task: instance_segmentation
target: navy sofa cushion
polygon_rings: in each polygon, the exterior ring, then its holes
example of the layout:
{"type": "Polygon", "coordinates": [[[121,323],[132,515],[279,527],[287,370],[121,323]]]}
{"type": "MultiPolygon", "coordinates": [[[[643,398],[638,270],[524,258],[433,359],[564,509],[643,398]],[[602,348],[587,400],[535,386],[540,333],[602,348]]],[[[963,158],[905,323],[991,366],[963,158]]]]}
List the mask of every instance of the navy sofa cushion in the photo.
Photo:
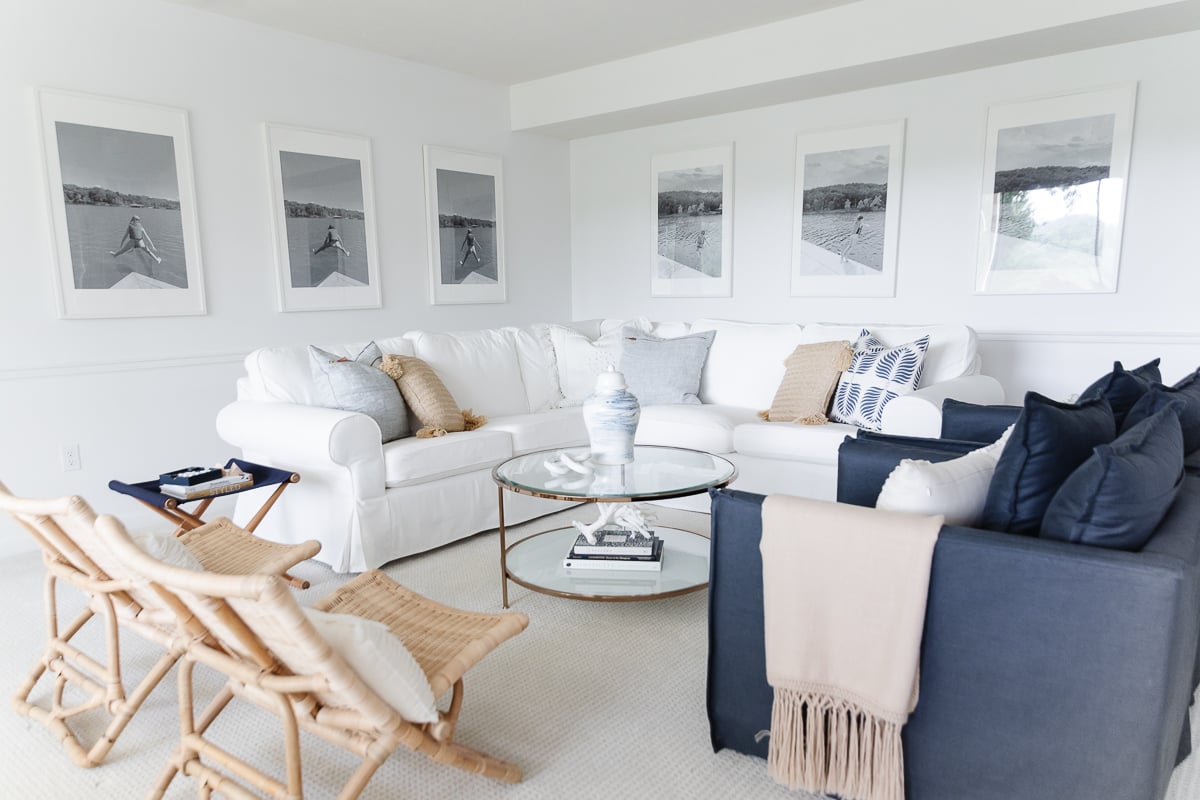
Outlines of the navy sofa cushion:
{"type": "Polygon", "coordinates": [[[1058,402],[1032,391],[1026,394],[1023,410],[1000,457],[989,489],[981,526],[993,530],[1029,535],[1038,533],[1047,506],[1066,478],[1090,456],[1095,446],[1110,442],[1115,438],[1116,428],[1113,413],[1105,399],[1101,398],[1075,404],[1058,402]]]}
{"type": "Polygon", "coordinates": [[[1179,415],[1183,432],[1185,453],[1190,454],[1200,449],[1200,369],[1170,387],[1159,384],[1153,386],[1133,405],[1126,417],[1123,430],[1150,416],[1172,401],[1180,403],[1179,415]]]}
{"type": "Polygon", "coordinates": [[[968,440],[983,443],[990,443],[996,441],[1010,425],[1014,424],[1023,407],[1014,405],[983,405],[965,402],[948,398],[943,401],[942,410],[941,437],[945,439],[968,440]]]}
{"type": "Polygon", "coordinates": [[[1090,385],[1081,393],[1078,399],[1082,402],[1102,397],[1109,403],[1118,427],[1122,424],[1124,417],[1140,397],[1154,385],[1161,381],[1161,373],[1159,369],[1160,359],[1157,358],[1132,370],[1126,370],[1120,361],[1114,362],[1113,370],[1090,385]]]}
{"type": "Polygon", "coordinates": [[[1068,477],[1049,504],[1042,522],[1041,537],[1121,550],[1138,550],[1148,541],[1173,502],[1182,484],[1184,455],[1182,433],[1176,408],[1172,404],[1126,430],[1110,444],[1096,446],[1092,456],[1068,477]]]}

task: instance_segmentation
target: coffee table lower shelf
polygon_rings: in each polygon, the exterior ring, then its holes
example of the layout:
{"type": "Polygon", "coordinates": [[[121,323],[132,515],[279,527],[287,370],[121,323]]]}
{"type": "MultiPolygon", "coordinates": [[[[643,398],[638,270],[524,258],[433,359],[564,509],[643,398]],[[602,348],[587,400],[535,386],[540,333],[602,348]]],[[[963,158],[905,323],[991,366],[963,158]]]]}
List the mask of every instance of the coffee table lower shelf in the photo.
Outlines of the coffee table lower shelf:
{"type": "Polygon", "coordinates": [[[575,527],[555,529],[533,535],[508,546],[505,556],[505,578],[533,591],[564,598],[606,602],[628,602],[672,597],[700,590],[708,585],[709,539],[699,534],[672,528],[657,528],[654,533],[663,539],[664,557],[661,571],[604,569],[567,569],[562,564],[578,534],[575,527]]]}

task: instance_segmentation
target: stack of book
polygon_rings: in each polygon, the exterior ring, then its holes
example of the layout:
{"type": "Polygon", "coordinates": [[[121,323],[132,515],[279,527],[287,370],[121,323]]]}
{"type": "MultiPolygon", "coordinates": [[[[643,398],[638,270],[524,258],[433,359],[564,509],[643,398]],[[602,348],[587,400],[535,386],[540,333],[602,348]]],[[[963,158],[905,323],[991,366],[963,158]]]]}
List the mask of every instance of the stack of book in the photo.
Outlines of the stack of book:
{"type": "Polygon", "coordinates": [[[663,541],[652,533],[648,536],[632,530],[602,530],[597,532],[595,544],[590,543],[581,532],[563,562],[564,567],[574,569],[605,569],[661,571],[663,559],[663,541]]]}
{"type": "Polygon", "coordinates": [[[160,493],[182,500],[193,500],[228,493],[249,487],[253,484],[253,476],[235,468],[224,472],[219,468],[202,472],[200,468],[190,468],[161,475],[159,489],[160,493]]]}

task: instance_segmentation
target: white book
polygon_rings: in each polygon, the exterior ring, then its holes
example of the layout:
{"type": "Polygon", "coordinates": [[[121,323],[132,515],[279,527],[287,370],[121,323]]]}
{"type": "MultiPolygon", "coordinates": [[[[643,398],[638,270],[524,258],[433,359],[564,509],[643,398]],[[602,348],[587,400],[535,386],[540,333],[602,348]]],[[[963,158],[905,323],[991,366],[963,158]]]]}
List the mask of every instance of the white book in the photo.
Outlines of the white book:
{"type": "Polygon", "coordinates": [[[592,559],[577,559],[569,556],[563,560],[563,566],[568,569],[601,570],[650,571],[662,571],[662,558],[655,560],[592,559]]]}

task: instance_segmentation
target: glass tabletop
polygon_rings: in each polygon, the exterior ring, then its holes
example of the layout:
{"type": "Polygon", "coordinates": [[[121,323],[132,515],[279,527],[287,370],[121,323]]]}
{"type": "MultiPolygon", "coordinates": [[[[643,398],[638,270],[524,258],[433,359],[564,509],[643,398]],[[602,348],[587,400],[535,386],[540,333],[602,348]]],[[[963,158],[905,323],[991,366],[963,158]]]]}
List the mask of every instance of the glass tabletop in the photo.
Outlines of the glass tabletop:
{"type": "Polygon", "coordinates": [[[617,466],[589,465],[590,472],[582,473],[570,470],[558,475],[546,464],[564,453],[576,462],[583,462],[589,453],[585,447],[539,451],[512,458],[496,466],[492,475],[497,483],[516,492],[563,500],[645,500],[685,496],[728,484],[737,476],[736,466],[724,458],[701,451],[671,447],[641,445],[634,447],[634,463],[617,466]]]}
{"type": "Polygon", "coordinates": [[[533,591],[578,599],[621,601],[669,597],[701,589],[708,583],[709,538],[691,532],[669,528],[657,528],[654,534],[663,539],[662,571],[635,571],[615,569],[575,569],[565,567],[563,563],[578,535],[578,531],[572,527],[536,534],[509,546],[505,561],[506,571],[511,579],[533,591]]]}

